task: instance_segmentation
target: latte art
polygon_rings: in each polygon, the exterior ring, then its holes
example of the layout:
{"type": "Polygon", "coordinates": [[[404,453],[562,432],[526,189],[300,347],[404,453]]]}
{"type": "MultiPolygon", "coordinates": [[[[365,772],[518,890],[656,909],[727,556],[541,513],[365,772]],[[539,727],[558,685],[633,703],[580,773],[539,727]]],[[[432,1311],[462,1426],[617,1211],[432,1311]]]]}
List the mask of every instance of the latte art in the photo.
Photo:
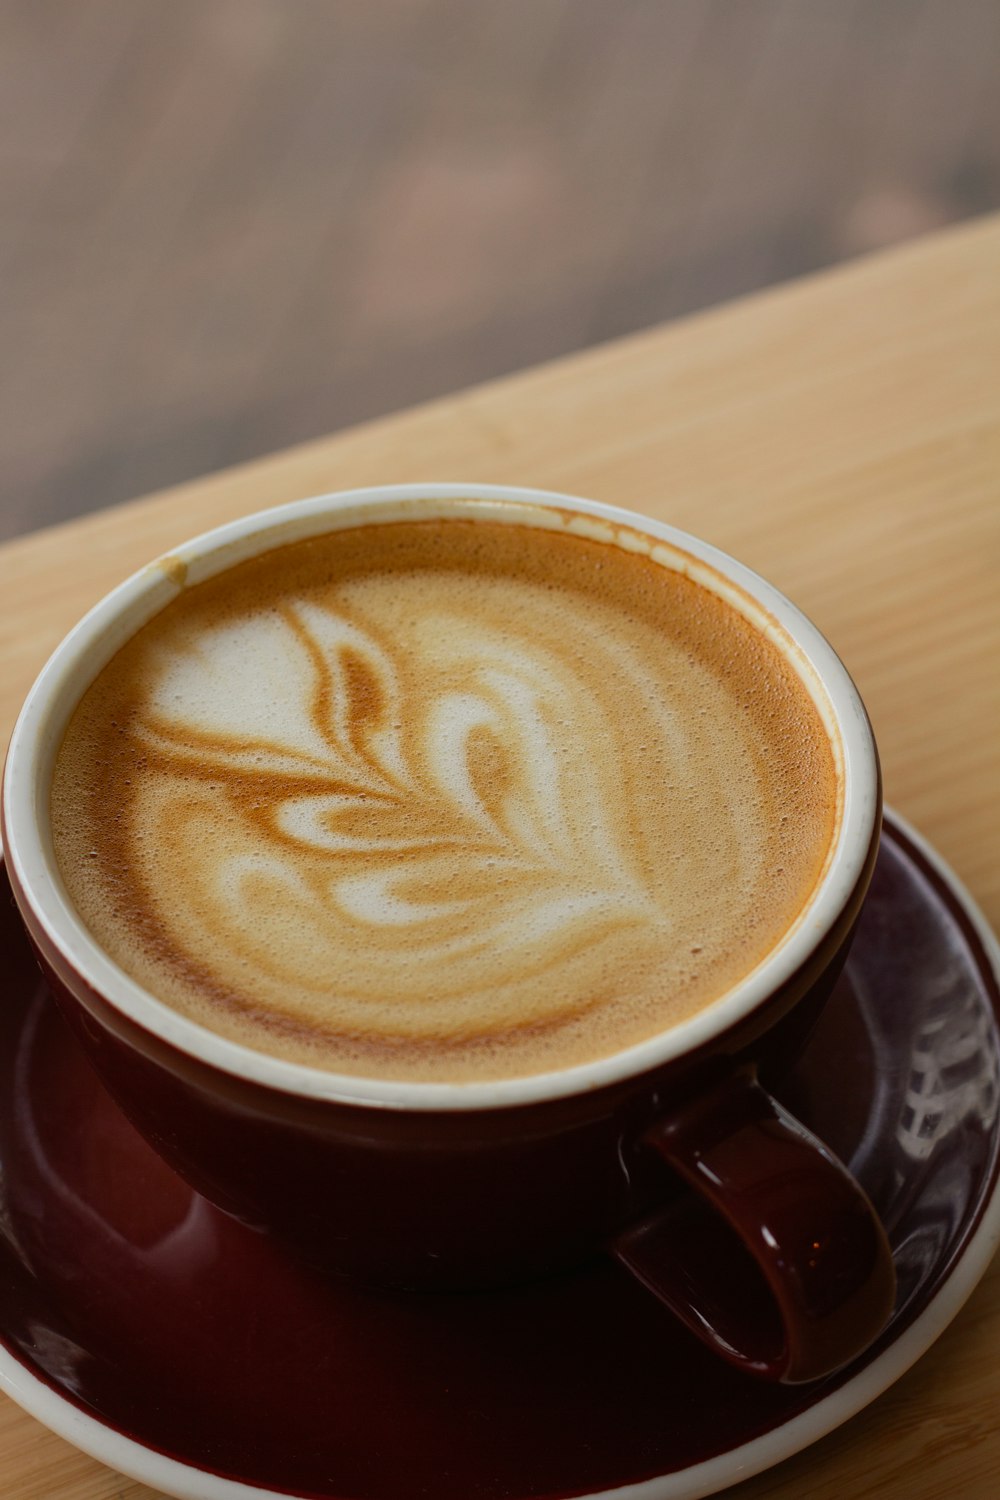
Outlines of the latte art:
{"type": "MultiPolygon", "coordinates": [[[[369,1026],[376,1012],[415,1037],[433,1035],[462,996],[473,1031],[484,952],[490,954],[488,985],[516,1021],[516,981],[581,943],[596,946],[614,928],[660,926],[666,919],[622,845],[621,790],[590,760],[568,752],[566,726],[579,726],[590,743],[611,741],[613,731],[574,675],[534,640],[503,638],[477,620],[437,613],[422,618],[413,647],[417,670],[346,613],[299,602],[254,630],[251,650],[240,627],[222,628],[170,659],[133,731],[147,762],[142,796],[163,847],[178,842],[177,861],[186,867],[189,847],[211,825],[219,858],[200,863],[187,922],[189,942],[223,935],[227,947],[294,986],[315,982],[315,944],[329,948],[328,965],[349,944],[354,995],[337,997],[345,1022],[369,1026]],[[260,936],[261,910],[310,934],[311,952],[260,936]],[[261,703],[255,664],[260,658],[282,664],[261,703]],[[210,783],[210,798],[191,794],[191,770],[210,783]],[[444,1003],[425,994],[429,972],[444,1003]],[[212,807],[223,788],[227,803],[212,807]]],[[[552,991],[538,1019],[560,1008],[552,991]]]]}
{"type": "Polygon", "coordinates": [[[74,903],[114,960],[163,1000],[212,1029],[283,1057],[377,1076],[457,1079],[533,1072],[617,1050],[706,1005],[761,959],[793,919],[815,881],[831,837],[836,789],[831,754],[816,711],[781,654],[717,597],[667,569],[601,544],[526,528],[456,521],[374,526],[284,548],[184,593],[121,651],[85,696],[57,760],[52,807],[59,863],[74,903]]]}

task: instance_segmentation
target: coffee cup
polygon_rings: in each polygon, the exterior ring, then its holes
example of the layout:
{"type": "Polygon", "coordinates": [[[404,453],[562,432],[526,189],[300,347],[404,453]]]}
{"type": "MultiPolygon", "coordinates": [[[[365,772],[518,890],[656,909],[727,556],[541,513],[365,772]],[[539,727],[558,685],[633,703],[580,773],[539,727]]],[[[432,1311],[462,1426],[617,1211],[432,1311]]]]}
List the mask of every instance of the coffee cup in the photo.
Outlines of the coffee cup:
{"type": "Polygon", "coordinates": [[[114,1098],[167,1161],[213,1202],[332,1272],[409,1291],[487,1289],[610,1254],[725,1359],[768,1380],[817,1380],[851,1361],[877,1337],[890,1314],[895,1280],[886,1236],[859,1184],[767,1090],[801,1047],[844,962],[875,860],[881,811],[878,760],[868,718],[848,673],[815,628],[770,585],[714,548],[652,520],[568,496],[487,486],[425,485],[354,491],[281,506],[208,533],[145,568],[101,601],[58,648],[33,687],[13,733],[3,779],[3,843],[16,902],[54,996],[114,1098]]]}

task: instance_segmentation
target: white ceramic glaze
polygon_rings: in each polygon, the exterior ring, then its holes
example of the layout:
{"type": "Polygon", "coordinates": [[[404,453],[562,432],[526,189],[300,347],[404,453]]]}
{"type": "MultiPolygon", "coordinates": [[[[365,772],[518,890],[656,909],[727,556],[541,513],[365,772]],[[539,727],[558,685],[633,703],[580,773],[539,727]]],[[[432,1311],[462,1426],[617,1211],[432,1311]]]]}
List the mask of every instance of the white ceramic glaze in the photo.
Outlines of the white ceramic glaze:
{"type": "Polygon", "coordinates": [[[95,606],[58,648],[36,681],[14,729],[4,781],[7,855],[38,923],[67,965],[129,1017],[182,1051],[238,1076],[297,1095],[408,1110],[460,1110],[500,1108],[585,1092],[638,1074],[690,1052],[738,1022],[797,970],[838,917],[862,873],[878,810],[878,767],[870,725],[854,685],[833,649],[800,611],[766,581],[717,549],[667,525],[600,503],[548,492],[477,485],[400,485],[317,497],[253,515],[195,539],[135,574],[95,606]],[[182,590],[258,553],[323,532],[361,524],[468,513],[471,501],[484,519],[566,530],[630,550],[643,551],[667,567],[678,568],[726,599],[778,644],[808,689],[827,725],[841,773],[842,798],[836,840],[814,895],[780,944],[745,978],[711,1006],[653,1038],[597,1061],[552,1072],[490,1082],[450,1083],[396,1082],[341,1075],[268,1056],[210,1032],[163,1004],[108,959],[77,916],[59,880],[48,829],[48,791],[54,759],[69,717],[87,686],[124,641],[182,590]]]}

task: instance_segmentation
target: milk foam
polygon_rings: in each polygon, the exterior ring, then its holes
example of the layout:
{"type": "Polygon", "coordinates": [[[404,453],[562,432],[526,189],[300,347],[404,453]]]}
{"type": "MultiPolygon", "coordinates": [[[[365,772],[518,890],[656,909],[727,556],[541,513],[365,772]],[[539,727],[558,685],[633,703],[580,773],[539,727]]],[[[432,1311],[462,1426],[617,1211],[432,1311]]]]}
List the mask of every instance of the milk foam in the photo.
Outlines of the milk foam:
{"type": "Polygon", "coordinates": [[[182,594],[117,655],[85,696],[59,753],[51,801],[58,860],[72,899],[110,956],[167,1003],[223,1034],[283,1057],[373,1076],[458,1079],[522,1074],[599,1057],[663,1029],[713,1001],[769,952],[809,897],[832,839],[837,787],[833,758],[816,710],[781,654],[728,605],[682,576],[614,547],[526,528],[457,521],[376,526],[282,549],[182,594]]]}

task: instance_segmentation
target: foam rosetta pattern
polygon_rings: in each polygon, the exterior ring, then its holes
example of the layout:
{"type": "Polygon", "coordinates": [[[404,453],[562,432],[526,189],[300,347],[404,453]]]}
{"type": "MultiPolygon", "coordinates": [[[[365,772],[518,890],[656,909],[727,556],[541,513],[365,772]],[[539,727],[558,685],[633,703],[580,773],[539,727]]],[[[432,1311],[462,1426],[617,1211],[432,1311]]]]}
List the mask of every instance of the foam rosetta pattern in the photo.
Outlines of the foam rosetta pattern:
{"type": "Polygon", "coordinates": [[[428,1079],[506,1076],[570,1064],[613,1051],[707,1005],[772,947],[812,888],[829,841],[835,790],[830,752],[815,709],[779,653],[715,596],[650,561],[573,537],[461,522],[372,528],[286,548],[182,595],[121,651],[83,700],[60,753],[52,796],[57,852],[71,897],[112,958],[167,1003],[224,1034],[266,1051],[339,1070],[428,1079]]]}

